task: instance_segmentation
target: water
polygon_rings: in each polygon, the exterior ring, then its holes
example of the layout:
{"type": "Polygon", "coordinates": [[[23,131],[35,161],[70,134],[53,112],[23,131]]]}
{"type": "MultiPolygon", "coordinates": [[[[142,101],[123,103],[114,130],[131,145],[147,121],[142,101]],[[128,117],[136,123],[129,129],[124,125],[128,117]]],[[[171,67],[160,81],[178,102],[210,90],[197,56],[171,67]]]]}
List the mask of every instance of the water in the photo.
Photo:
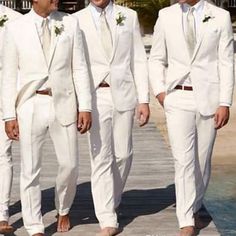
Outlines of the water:
{"type": "Polygon", "coordinates": [[[236,236],[236,166],[222,165],[216,165],[218,166],[213,166],[212,175],[211,181],[207,193],[206,198],[207,208],[210,213],[217,228],[222,236],[236,236]]]}

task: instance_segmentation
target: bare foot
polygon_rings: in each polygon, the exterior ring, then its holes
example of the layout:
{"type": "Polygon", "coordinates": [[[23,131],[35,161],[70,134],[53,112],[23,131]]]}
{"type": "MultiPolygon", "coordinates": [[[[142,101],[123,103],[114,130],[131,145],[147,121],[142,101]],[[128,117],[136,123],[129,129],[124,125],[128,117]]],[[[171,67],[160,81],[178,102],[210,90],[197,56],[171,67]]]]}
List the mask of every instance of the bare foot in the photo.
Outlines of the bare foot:
{"type": "Polygon", "coordinates": [[[10,225],[9,225],[7,221],[0,221],[0,234],[9,234],[14,232],[14,228],[10,225]]]}
{"type": "Polygon", "coordinates": [[[194,226],[186,226],[188,227],[184,227],[180,229],[180,233],[179,236],[195,236],[195,230],[194,226]]]}
{"type": "Polygon", "coordinates": [[[57,231],[58,232],[68,232],[70,228],[70,223],[69,214],[63,216],[59,215],[58,216],[57,231]]]}

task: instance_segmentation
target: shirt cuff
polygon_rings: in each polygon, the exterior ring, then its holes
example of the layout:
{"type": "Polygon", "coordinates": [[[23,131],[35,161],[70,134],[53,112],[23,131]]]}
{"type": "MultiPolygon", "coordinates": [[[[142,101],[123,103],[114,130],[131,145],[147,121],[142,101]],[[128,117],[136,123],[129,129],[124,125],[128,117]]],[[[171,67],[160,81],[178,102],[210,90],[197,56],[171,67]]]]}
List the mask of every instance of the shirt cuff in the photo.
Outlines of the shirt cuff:
{"type": "Polygon", "coordinates": [[[220,106],[230,107],[231,105],[232,104],[226,103],[220,103],[220,106]]]}
{"type": "Polygon", "coordinates": [[[17,119],[15,117],[11,117],[9,118],[4,118],[3,121],[5,122],[15,120],[17,119]]]}
{"type": "Polygon", "coordinates": [[[84,110],[79,110],[79,112],[90,112],[91,114],[91,110],[87,109],[82,109],[84,110]]]}

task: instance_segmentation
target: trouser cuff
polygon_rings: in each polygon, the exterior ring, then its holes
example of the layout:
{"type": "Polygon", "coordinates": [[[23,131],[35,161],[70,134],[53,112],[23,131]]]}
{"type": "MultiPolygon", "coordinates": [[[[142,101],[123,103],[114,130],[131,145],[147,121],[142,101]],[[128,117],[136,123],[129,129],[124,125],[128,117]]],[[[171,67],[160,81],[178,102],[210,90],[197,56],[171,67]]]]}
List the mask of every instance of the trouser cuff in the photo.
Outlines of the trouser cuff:
{"type": "Polygon", "coordinates": [[[29,229],[27,229],[26,227],[26,229],[29,235],[32,236],[36,234],[40,233],[44,234],[44,227],[34,227],[36,228],[31,229],[33,228],[29,229]]]}
{"type": "Polygon", "coordinates": [[[9,219],[9,214],[8,210],[3,210],[5,211],[0,211],[0,221],[7,221],[8,223],[9,219]]]}
{"type": "Polygon", "coordinates": [[[194,218],[186,220],[179,220],[179,227],[181,228],[189,226],[195,226],[194,218]]]}
{"type": "Polygon", "coordinates": [[[69,209],[59,210],[58,213],[60,216],[64,216],[69,214],[70,209],[68,208],[69,209]]]}
{"type": "Polygon", "coordinates": [[[117,228],[119,227],[119,223],[112,221],[109,222],[109,221],[101,223],[100,224],[101,229],[102,229],[106,227],[110,227],[117,228]]]}

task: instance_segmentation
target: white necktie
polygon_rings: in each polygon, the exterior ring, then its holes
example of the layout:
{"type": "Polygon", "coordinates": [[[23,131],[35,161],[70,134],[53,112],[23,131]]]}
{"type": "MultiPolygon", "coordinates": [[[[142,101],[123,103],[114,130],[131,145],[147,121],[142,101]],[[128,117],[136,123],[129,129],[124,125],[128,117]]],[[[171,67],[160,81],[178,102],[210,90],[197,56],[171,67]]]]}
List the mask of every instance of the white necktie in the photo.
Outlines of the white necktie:
{"type": "Polygon", "coordinates": [[[101,41],[105,51],[108,58],[109,60],[111,57],[113,45],[111,32],[106,18],[106,14],[104,10],[101,13],[100,18],[101,36],[101,41]]]}
{"type": "Polygon", "coordinates": [[[50,49],[51,41],[51,36],[49,28],[49,21],[47,18],[43,20],[42,29],[42,46],[45,57],[47,62],[49,62],[50,49]]]}
{"type": "Polygon", "coordinates": [[[187,15],[186,32],[186,40],[188,45],[190,56],[192,56],[193,55],[196,43],[196,39],[195,26],[195,20],[193,12],[194,12],[194,8],[192,7],[193,8],[189,8],[187,15]]]}

